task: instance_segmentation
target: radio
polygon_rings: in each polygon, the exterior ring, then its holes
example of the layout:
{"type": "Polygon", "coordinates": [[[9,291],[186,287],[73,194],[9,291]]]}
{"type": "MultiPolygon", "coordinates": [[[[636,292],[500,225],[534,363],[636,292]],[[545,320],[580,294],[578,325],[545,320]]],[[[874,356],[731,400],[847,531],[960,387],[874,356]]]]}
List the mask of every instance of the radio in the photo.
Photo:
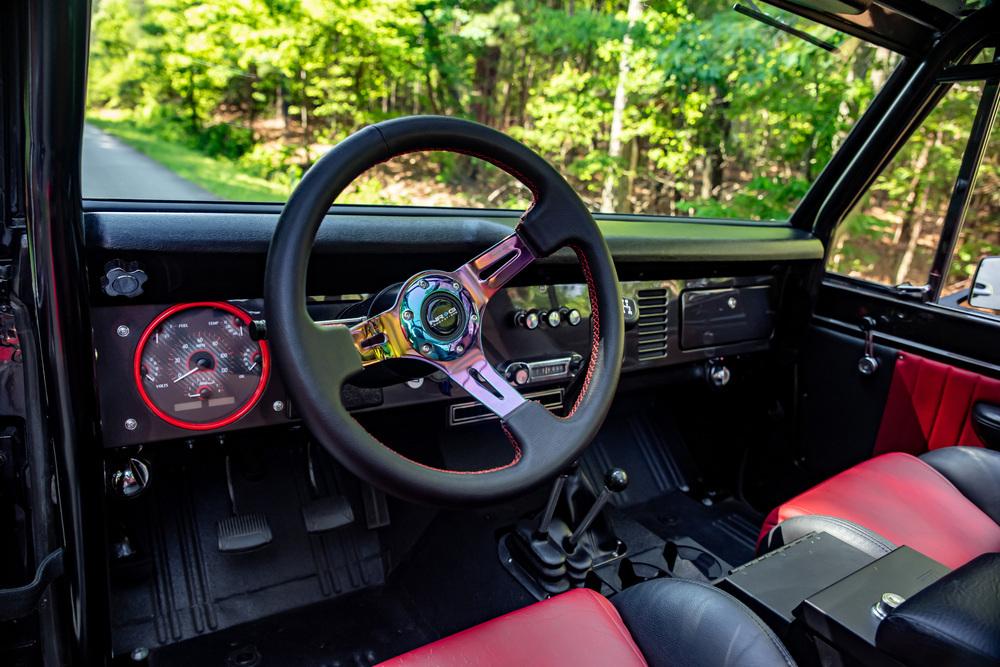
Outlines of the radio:
{"type": "Polygon", "coordinates": [[[581,355],[574,353],[566,356],[528,361],[511,361],[503,365],[500,370],[509,383],[515,386],[522,386],[542,381],[548,381],[574,377],[581,367],[583,359],[581,355]]]}

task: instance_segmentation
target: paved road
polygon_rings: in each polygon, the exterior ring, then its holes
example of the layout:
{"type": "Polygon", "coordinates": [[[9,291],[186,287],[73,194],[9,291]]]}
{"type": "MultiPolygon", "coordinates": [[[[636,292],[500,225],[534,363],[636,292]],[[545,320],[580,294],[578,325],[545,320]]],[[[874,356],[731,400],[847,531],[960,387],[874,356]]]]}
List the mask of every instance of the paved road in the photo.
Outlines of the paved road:
{"type": "Polygon", "coordinates": [[[217,196],[197,185],[180,177],[163,165],[137,151],[118,139],[89,124],[85,124],[83,143],[83,195],[87,198],[186,200],[219,200],[217,196]]]}

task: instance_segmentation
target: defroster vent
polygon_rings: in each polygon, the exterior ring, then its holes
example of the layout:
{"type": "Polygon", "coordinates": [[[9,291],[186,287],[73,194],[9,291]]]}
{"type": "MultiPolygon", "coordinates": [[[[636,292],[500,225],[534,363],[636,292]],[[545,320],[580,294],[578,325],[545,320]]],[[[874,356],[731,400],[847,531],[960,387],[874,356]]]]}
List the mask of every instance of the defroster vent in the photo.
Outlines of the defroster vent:
{"type": "Polygon", "coordinates": [[[655,289],[645,289],[637,291],[637,302],[639,310],[639,318],[637,323],[638,341],[638,360],[643,361],[658,359],[667,356],[667,341],[668,291],[662,287],[655,289]]]}

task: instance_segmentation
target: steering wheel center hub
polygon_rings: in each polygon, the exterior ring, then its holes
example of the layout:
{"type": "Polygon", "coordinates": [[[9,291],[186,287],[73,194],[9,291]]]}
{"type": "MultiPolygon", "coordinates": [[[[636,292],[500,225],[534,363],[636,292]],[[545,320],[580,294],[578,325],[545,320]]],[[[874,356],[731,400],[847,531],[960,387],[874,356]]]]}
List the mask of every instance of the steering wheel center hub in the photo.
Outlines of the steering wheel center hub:
{"type": "Polygon", "coordinates": [[[456,332],[460,330],[463,323],[464,315],[461,304],[458,299],[448,293],[438,292],[425,299],[422,308],[423,312],[422,316],[429,330],[437,336],[443,339],[449,339],[454,336],[456,332]]]}
{"type": "Polygon", "coordinates": [[[460,283],[446,275],[429,275],[413,280],[405,287],[400,304],[401,314],[400,322],[406,336],[413,348],[429,359],[448,361],[460,357],[475,344],[479,328],[479,320],[473,299],[460,283]]]}

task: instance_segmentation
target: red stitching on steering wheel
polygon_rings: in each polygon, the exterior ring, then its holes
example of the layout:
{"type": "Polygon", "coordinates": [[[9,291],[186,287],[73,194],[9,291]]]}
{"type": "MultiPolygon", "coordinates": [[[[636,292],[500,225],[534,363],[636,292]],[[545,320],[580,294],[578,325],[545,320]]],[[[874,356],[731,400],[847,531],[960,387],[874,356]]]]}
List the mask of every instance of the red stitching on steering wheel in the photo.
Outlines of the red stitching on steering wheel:
{"type": "Polygon", "coordinates": [[[571,245],[581,264],[581,268],[588,287],[588,294],[591,305],[591,350],[586,373],[580,391],[574,404],[565,417],[572,417],[581,404],[587,392],[594,373],[596,369],[599,348],[600,334],[600,321],[596,285],[586,256],[583,250],[575,245],[571,245]]]}

